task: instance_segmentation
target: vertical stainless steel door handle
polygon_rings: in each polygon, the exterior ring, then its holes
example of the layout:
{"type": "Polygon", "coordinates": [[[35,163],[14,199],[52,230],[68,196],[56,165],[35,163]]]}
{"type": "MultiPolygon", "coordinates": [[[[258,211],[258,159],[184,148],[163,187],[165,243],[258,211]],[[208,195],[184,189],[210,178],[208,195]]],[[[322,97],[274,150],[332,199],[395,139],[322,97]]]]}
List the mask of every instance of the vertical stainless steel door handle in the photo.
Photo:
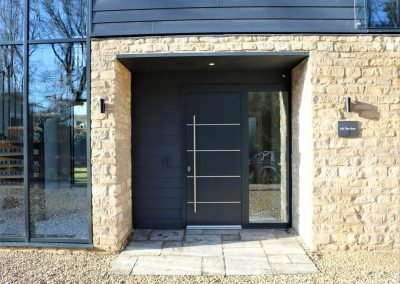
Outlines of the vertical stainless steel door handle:
{"type": "Polygon", "coordinates": [[[197,184],[196,180],[197,176],[196,167],[196,115],[193,115],[193,182],[194,198],[193,202],[194,206],[194,213],[198,212],[197,211],[197,184]]]}

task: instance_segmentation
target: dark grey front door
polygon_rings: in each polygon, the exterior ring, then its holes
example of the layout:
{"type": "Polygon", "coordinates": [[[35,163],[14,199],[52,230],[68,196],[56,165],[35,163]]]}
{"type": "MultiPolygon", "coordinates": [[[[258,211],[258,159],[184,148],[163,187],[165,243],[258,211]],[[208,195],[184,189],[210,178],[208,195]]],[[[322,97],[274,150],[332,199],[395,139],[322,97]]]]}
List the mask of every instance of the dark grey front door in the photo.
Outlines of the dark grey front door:
{"type": "Polygon", "coordinates": [[[242,146],[241,105],[241,93],[226,91],[220,88],[209,89],[199,88],[185,92],[186,98],[186,155],[187,175],[186,179],[187,201],[187,225],[222,225],[241,225],[241,210],[242,146]]]}

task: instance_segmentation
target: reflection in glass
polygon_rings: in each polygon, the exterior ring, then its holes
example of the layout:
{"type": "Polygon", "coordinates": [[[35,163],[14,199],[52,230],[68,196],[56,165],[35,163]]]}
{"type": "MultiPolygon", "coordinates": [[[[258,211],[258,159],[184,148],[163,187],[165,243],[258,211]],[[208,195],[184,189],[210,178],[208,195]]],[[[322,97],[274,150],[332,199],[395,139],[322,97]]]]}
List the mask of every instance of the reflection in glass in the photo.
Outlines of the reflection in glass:
{"type": "Polygon", "coordinates": [[[287,176],[288,172],[287,165],[287,154],[288,148],[287,125],[288,121],[287,98],[288,96],[286,92],[248,92],[248,116],[249,138],[249,223],[279,223],[288,222],[288,197],[287,176]]]}
{"type": "Polygon", "coordinates": [[[0,41],[15,41],[23,39],[23,6],[24,0],[0,0],[0,41]]]}
{"type": "Polygon", "coordinates": [[[399,23],[399,13],[398,0],[369,0],[369,8],[367,13],[369,21],[369,27],[392,27],[396,28],[400,26],[399,23]]]}
{"type": "Polygon", "coordinates": [[[400,28],[400,13],[399,0],[355,0],[355,9],[356,27],[361,28],[400,28]]]}
{"type": "Polygon", "coordinates": [[[88,239],[88,231],[87,167],[86,160],[86,137],[87,105],[85,44],[62,43],[62,44],[35,45],[30,53],[29,63],[29,102],[31,155],[30,160],[30,231],[32,237],[88,239]]]}
{"type": "Polygon", "coordinates": [[[30,14],[29,12],[30,22],[29,33],[30,39],[45,39],[68,38],[82,38],[86,36],[87,18],[87,0],[30,0],[30,14]]]}
{"type": "Polygon", "coordinates": [[[24,196],[23,177],[24,173],[23,152],[23,99],[22,92],[23,83],[22,46],[0,46],[0,237],[20,237],[25,235],[24,224],[24,196]]]}

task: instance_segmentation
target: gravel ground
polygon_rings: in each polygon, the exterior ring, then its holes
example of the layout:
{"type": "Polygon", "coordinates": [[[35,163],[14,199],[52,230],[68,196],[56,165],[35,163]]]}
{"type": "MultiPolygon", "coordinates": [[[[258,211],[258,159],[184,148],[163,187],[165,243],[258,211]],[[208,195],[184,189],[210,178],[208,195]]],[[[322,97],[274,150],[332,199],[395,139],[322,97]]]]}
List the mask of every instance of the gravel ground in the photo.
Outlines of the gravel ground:
{"type": "Polygon", "coordinates": [[[339,252],[320,254],[309,254],[321,272],[316,274],[298,275],[277,275],[255,276],[225,277],[195,277],[139,276],[109,276],[107,273],[111,263],[118,256],[114,254],[81,251],[49,250],[17,250],[1,249],[0,254],[0,283],[134,283],[237,283],[347,283],[400,283],[400,252],[369,252],[365,251],[353,252],[339,252]]]}

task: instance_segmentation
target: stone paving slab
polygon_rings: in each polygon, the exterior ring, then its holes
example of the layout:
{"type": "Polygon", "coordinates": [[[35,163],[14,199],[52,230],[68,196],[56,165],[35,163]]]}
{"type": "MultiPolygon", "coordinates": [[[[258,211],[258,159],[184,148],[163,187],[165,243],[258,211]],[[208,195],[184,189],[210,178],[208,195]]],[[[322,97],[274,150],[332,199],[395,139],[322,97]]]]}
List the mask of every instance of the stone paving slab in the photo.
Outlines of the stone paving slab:
{"type": "Polygon", "coordinates": [[[291,263],[291,261],[287,255],[267,255],[267,257],[269,261],[269,263],[274,264],[282,264],[291,263]]]}
{"type": "Polygon", "coordinates": [[[183,243],[182,241],[165,241],[161,251],[161,255],[168,256],[177,256],[181,255],[182,251],[183,243]]]}
{"type": "Polygon", "coordinates": [[[185,230],[185,235],[199,235],[203,234],[203,230],[199,229],[187,229],[189,230],[185,230]]]}
{"type": "Polygon", "coordinates": [[[221,257],[223,256],[222,245],[219,243],[214,244],[216,243],[198,242],[183,242],[183,246],[181,255],[184,256],[190,256],[211,257],[221,257]]]}
{"type": "Polygon", "coordinates": [[[235,258],[225,256],[226,275],[257,275],[268,274],[273,273],[266,257],[262,258],[256,258],[252,259],[240,257],[233,257],[235,258]]]}
{"type": "Polygon", "coordinates": [[[295,238],[285,238],[281,239],[276,239],[262,240],[261,243],[264,249],[266,254],[276,254],[274,255],[281,254],[289,255],[300,254],[305,254],[304,250],[295,238]]]}
{"type": "Polygon", "coordinates": [[[307,256],[309,255],[303,254],[299,254],[297,255],[288,255],[289,260],[290,258],[291,263],[302,264],[313,264],[312,260],[307,256]]]}
{"type": "Polygon", "coordinates": [[[260,248],[262,247],[260,242],[258,241],[223,241],[223,248],[260,248]]]}
{"type": "Polygon", "coordinates": [[[133,268],[137,261],[137,257],[136,257],[119,256],[112,264],[111,268],[109,273],[115,275],[126,275],[130,274],[133,268]]]}
{"type": "Polygon", "coordinates": [[[258,241],[262,240],[275,239],[276,237],[274,230],[262,229],[245,229],[240,231],[241,240],[246,241],[258,241]]]}
{"type": "Polygon", "coordinates": [[[223,257],[203,257],[202,260],[202,274],[205,275],[225,275],[225,262],[223,257]]]}
{"type": "Polygon", "coordinates": [[[247,275],[301,273],[316,273],[318,270],[294,236],[283,230],[244,230],[238,231],[234,234],[226,234],[226,230],[187,230],[136,230],[131,242],[129,242],[126,248],[112,264],[109,274],[158,275],[247,275]]]}
{"type": "Polygon", "coordinates": [[[132,270],[131,274],[134,275],[201,275],[202,273],[201,267],[202,267],[202,257],[164,256],[142,256],[137,258],[138,259],[136,264],[132,270]]]}
{"type": "Polygon", "coordinates": [[[186,235],[184,239],[187,242],[195,242],[213,244],[218,244],[222,243],[222,236],[220,235],[186,235]]]}
{"type": "Polygon", "coordinates": [[[257,260],[262,259],[268,262],[267,257],[262,248],[224,248],[223,250],[225,259],[226,258],[244,258],[252,260],[257,260]]]}
{"type": "Polygon", "coordinates": [[[126,256],[147,256],[145,255],[157,256],[161,254],[161,250],[163,245],[163,241],[134,241],[129,243],[125,249],[121,254],[121,255],[126,256]]]}
{"type": "Polygon", "coordinates": [[[136,229],[134,232],[132,239],[132,241],[140,241],[149,240],[150,236],[150,235],[152,231],[151,229],[136,229]]]}
{"type": "Polygon", "coordinates": [[[150,237],[150,240],[157,241],[182,241],[184,236],[184,230],[153,230],[150,237]]]}
{"type": "Polygon", "coordinates": [[[236,242],[241,240],[240,236],[239,234],[235,235],[237,234],[233,235],[234,234],[230,235],[232,234],[225,235],[227,234],[223,234],[222,237],[222,241],[236,241],[236,242]]]}
{"type": "Polygon", "coordinates": [[[208,229],[204,230],[203,234],[208,235],[239,235],[240,231],[241,230],[231,229],[208,229]]]}

